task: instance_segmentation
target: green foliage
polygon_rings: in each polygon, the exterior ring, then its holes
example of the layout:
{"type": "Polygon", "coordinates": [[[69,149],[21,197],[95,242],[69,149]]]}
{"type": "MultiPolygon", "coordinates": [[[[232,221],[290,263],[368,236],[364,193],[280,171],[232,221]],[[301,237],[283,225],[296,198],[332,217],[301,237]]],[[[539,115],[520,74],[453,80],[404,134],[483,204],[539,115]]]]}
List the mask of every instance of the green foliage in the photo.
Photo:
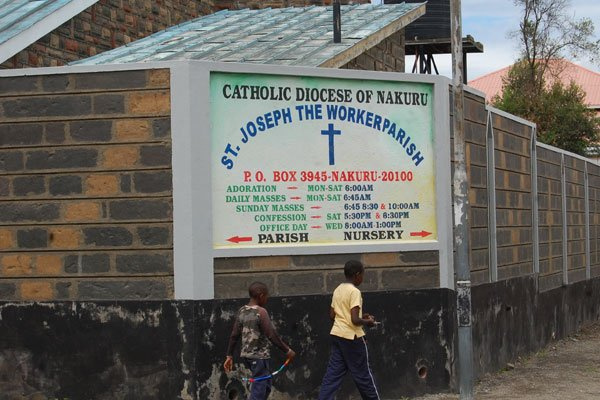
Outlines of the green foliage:
{"type": "Polygon", "coordinates": [[[557,79],[549,86],[543,76],[535,71],[532,79],[531,68],[524,60],[515,64],[510,70],[504,82],[502,95],[491,100],[494,106],[508,112],[522,117],[536,123],[538,140],[545,143],[585,156],[585,149],[598,140],[600,133],[600,119],[596,116],[596,112],[587,108],[584,102],[585,94],[581,88],[573,82],[565,85],[557,79]]]}

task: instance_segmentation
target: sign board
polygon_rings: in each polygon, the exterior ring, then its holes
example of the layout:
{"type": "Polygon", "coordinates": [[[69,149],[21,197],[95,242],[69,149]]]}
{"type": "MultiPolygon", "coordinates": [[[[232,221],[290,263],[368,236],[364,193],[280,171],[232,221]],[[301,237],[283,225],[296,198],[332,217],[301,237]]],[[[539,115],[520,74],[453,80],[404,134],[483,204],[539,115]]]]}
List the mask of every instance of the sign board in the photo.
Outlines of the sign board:
{"type": "Polygon", "coordinates": [[[210,112],[213,249],[329,246],[337,245],[431,242],[438,239],[436,204],[436,170],[433,83],[347,79],[342,78],[211,71],[210,76],[210,112]]]}

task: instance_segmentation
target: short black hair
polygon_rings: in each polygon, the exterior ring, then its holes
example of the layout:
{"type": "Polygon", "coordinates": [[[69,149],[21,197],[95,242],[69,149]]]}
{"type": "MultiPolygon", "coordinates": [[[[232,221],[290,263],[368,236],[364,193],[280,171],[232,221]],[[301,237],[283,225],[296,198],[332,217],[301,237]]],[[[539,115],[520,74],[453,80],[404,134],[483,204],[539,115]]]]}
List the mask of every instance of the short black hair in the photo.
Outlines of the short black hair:
{"type": "Polygon", "coordinates": [[[249,292],[249,296],[254,299],[258,299],[261,294],[268,294],[268,289],[267,285],[261,282],[256,281],[252,283],[249,287],[248,292],[249,292]]]}
{"type": "Polygon", "coordinates": [[[364,272],[364,267],[363,263],[357,260],[350,260],[345,263],[344,269],[344,273],[347,278],[351,278],[360,273],[364,272]]]}

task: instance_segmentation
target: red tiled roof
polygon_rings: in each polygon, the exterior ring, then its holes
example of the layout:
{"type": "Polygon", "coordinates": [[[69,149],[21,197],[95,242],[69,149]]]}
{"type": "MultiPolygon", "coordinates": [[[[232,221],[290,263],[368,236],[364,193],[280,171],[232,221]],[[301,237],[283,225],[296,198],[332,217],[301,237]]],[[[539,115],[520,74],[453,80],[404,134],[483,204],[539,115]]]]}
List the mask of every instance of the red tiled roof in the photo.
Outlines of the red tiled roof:
{"type": "MultiPolygon", "coordinates": [[[[582,88],[586,94],[585,101],[591,108],[600,109],[600,73],[585,68],[563,59],[560,67],[565,69],[560,74],[562,82],[566,84],[572,80],[582,88]]],[[[508,72],[510,66],[469,81],[468,85],[485,93],[488,102],[497,94],[501,94],[502,86],[502,79],[508,72]]]]}

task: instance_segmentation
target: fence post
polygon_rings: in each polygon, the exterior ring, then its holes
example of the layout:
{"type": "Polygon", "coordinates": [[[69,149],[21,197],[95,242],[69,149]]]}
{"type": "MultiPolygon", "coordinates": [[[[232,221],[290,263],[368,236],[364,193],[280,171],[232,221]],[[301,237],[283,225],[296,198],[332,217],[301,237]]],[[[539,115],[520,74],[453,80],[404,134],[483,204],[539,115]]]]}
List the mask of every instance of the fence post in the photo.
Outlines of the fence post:
{"type": "Polygon", "coordinates": [[[567,259],[568,255],[567,242],[568,227],[567,222],[567,207],[566,184],[566,172],[565,157],[564,153],[561,153],[561,184],[562,214],[562,253],[563,281],[563,285],[568,285],[569,282],[568,277],[568,264],[567,259]]]}
{"type": "Polygon", "coordinates": [[[531,142],[531,185],[532,207],[532,222],[533,260],[534,274],[539,274],[539,218],[538,180],[537,167],[537,154],[536,127],[532,127],[531,142]]]}
{"type": "Polygon", "coordinates": [[[589,196],[589,187],[588,164],[586,160],[585,164],[584,177],[584,184],[585,212],[585,243],[586,265],[586,278],[588,281],[591,277],[591,262],[590,239],[590,219],[589,196]]]}
{"type": "Polygon", "coordinates": [[[495,171],[495,147],[493,126],[492,115],[491,111],[488,111],[487,124],[487,138],[486,142],[487,158],[487,184],[488,206],[488,238],[489,264],[490,282],[494,282],[498,280],[497,256],[497,243],[496,198],[495,171]]]}

